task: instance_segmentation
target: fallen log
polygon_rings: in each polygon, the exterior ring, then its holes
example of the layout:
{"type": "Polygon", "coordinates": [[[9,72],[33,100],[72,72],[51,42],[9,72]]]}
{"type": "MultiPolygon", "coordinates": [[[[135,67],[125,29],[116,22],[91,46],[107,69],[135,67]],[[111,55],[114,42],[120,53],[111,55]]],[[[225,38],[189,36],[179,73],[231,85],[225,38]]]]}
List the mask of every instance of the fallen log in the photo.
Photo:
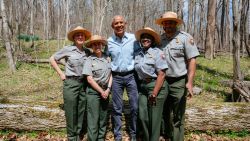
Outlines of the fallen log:
{"type": "MultiPolygon", "coordinates": [[[[21,58],[19,59],[18,60],[18,61],[28,63],[46,63],[44,64],[49,63],[50,63],[49,59],[39,59],[25,58],[21,58]]],[[[59,64],[64,65],[65,65],[65,61],[58,61],[59,64]]]]}
{"type": "MultiPolygon", "coordinates": [[[[204,105],[204,107],[200,106],[192,106],[190,104],[186,111],[186,130],[189,131],[198,130],[203,131],[208,130],[212,131],[221,130],[229,130],[236,131],[244,129],[250,131],[250,105],[246,103],[224,103],[220,105],[204,105]]],[[[0,104],[0,129],[28,130],[56,130],[65,128],[65,124],[64,111],[59,108],[48,108],[44,106],[34,106],[32,107],[21,105],[0,104]]],[[[124,113],[128,115],[129,107],[126,102],[125,106],[124,113]]],[[[110,124],[107,128],[111,128],[110,124]]],[[[125,118],[122,119],[125,120],[125,118]]],[[[122,123],[125,124],[125,122],[122,123]]]]}
{"type": "MultiPolygon", "coordinates": [[[[224,86],[231,87],[232,88],[234,83],[233,80],[223,80],[219,82],[224,86]]],[[[246,86],[250,87],[250,81],[242,81],[246,86]]]]}

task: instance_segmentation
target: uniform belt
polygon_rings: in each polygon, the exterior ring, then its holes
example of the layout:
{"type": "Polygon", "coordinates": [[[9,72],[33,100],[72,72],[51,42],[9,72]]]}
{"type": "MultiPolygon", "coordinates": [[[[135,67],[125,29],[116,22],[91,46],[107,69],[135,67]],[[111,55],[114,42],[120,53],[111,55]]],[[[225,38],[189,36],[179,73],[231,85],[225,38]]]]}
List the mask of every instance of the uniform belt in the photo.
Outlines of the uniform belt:
{"type": "Polygon", "coordinates": [[[187,77],[187,75],[182,75],[184,76],[174,77],[166,77],[167,82],[173,82],[178,81],[187,77]]]}
{"type": "Polygon", "coordinates": [[[81,76],[66,76],[66,79],[70,79],[79,81],[83,81],[83,77],[81,76]]]}
{"type": "Polygon", "coordinates": [[[158,78],[148,78],[141,80],[142,83],[146,84],[156,80],[158,78]]]}
{"type": "Polygon", "coordinates": [[[123,76],[128,75],[134,73],[134,70],[130,70],[132,71],[122,72],[114,72],[113,70],[112,74],[114,75],[118,75],[123,76]]]}

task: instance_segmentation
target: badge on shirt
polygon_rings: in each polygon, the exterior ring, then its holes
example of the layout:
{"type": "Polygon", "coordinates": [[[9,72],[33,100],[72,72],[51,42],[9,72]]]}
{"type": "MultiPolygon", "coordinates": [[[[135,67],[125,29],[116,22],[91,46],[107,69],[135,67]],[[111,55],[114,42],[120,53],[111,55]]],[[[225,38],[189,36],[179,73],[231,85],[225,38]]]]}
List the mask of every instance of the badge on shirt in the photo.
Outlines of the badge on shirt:
{"type": "Polygon", "coordinates": [[[176,38],[176,44],[179,44],[180,42],[178,38],[176,38]]]}
{"type": "Polygon", "coordinates": [[[149,54],[148,56],[149,58],[153,58],[153,55],[149,54]]]}

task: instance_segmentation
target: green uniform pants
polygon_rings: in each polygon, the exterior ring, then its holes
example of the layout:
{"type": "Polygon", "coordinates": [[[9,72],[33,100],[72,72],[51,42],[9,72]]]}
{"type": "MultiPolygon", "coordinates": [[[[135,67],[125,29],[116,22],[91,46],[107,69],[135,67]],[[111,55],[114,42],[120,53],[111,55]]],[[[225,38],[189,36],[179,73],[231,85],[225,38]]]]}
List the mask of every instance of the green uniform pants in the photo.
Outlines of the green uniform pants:
{"type": "Polygon", "coordinates": [[[105,140],[106,128],[107,123],[108,111],[109,98],[105,99],[107,100],[102,99],[100,94],[94,90],[89,86],[87,89],[87,120],[88,128],[87,126],[88,137],[88,141],[103,141],[105,140]]]}
{"type": "Polygon", "coordinates": [[[71,141],[80,141],[79,136],[83,126],[84,113],[86,108],[86,97],[84,87],[85,81],[84,83],[77,80],[70,79],[66,79],[65,81],[64,79],[63,94],[64,104],[64,108],[66,120],[66,125],[68,140],[71,141]]]}
{"type": "Polygon", "coordinates": [[[156,104],[154,105],[150,105],[148,99],[149,96],[151,95],[155,85],[155,80],[152,81],[152,82],[145,84],[147,83],[140,83],[138,88],[139,92],[139,128],[138,126],[139,129],[142,133],[142,140],[145,141],[157,141],[159,140],[161,124],[162,114],[163,110],[164,102],[167,96],[167,91],[165,85],[166,87],[165,81],[160,91],[157,96],[156,104]]]}
{"type": "Polygon", "coordinates": [[[186,99],[186,95],[187,91],[185,86],[186,84],[186,77],[184,76],[185,77],[180,77],[175,79],[171,78],[167,78],[167,82],[169,86],[169,91],[167,99],[164,106],[164,112],[163,117],[165,124],[165,137],[172,139],[170,140],[173,141],[183,141],[184,139],[184,121],[185,117],[186,99]]]}

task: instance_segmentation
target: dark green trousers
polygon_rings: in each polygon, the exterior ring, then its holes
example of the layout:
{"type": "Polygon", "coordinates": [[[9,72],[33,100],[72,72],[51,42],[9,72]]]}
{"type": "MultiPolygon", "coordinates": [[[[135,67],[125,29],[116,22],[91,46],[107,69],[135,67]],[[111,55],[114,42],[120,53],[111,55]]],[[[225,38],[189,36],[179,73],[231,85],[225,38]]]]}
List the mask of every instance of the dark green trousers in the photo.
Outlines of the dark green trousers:
{"type": "Polygon", "coordinates": [[[139,93],[139,123],[138,131],[139,129],[139,134],[142,134],[142,140],[145,141],[157,141],[159,140],[161,124],[162,114],[163,110],[164,102],[167,96],[167,91],[165,85],[165,81],[160,91],[157,96],[156,105],[150,105],[148,99],[149,95],[151,95],[155,85],[156,80],[154,80],[151,82],[146,84],[144,83],[140,83],[138,87],[139,93]]]}
{"type": "Polygon", "coordinates": [[[105,99],[107,100],[102,99],[100,94],[94,90],[89,86],[87,89],[87,122],[88,126],[87,127],[88,137],[88,141],[103,141],[105,140],[106,128],[107,124],[108,110],[109,98],[105,99]]]}
{"type": "Polygon", "coordinates": [[[84,83],[76,80],[70,79],[66,79],[65,81],[64,79],[63,94],[64,104],[64,108],[66,120],[66,125],[68,140],[71,141],[80,141],[79,136],[82,129],[83,122],[85,109],[86,109],[86,97],[84,87],[85,84],[86,86],[86,82],[84,83]]]}
{"type": "Polygon", "coordinates": [[[185,117],[186,99],[186,95],[187,91],[185,86],[186,84],[187,78],[185,77],[180,77],[182,78],[174,79],[168,79],[167,77],[167,82],[169,86],[169,91],[167,99],[164,106],[164,110],[163,117],[165,124],[165,135],[166,137],[171,139],[171,141],[183,141],[184,139],[184,121],[185,117]]]}

